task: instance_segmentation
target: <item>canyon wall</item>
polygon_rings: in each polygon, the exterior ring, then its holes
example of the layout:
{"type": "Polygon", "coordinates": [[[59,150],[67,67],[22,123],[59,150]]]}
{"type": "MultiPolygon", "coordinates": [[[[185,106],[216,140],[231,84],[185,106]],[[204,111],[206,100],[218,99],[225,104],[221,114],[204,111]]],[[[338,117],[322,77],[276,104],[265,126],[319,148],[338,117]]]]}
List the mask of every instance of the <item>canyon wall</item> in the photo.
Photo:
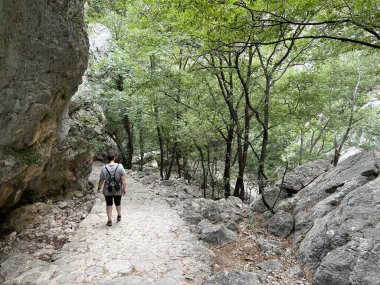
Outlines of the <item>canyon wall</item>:
{"type": "Polygon", "coordinates": [[[0,96],[1,100],[0,109],[0,210],[9,208],[18,202],[22,194],[29,186],[30,182],[42,174],[54,146],[65,138],[69,130],[67,122],[70,100],[81,82],[83,73],[87,67],[88,49],[88,40],[84,25],[82,0],[58,0],[54,1],[38,0],[1,0],[0,5],[0,96]]]}

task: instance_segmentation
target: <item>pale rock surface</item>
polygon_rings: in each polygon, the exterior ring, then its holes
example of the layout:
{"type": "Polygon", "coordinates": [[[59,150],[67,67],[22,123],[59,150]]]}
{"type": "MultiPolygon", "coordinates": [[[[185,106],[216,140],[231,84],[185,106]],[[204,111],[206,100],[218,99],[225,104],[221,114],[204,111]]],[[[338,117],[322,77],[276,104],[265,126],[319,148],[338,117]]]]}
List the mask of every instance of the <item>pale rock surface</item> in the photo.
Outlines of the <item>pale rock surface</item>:
{"type": "Polygon", "coordinates": [[[266,221],[264,222],[263,226],[268,229],[269,232],[274,235],[280,237],[285,238],[290,235],[294,227],[294,220],[292,214],[289,213],[282,210],[280,210],[271,217],[266,221]]]}
{"type": "Polygon", "coordinates": [[[359,284],[374,285],[380,284],[380,262],[380,225],[380,152],[363,152],[350,157],[334,168],[319,177],[298,193],[296,208],[294,212],[295,225],[294,243],[298,246],[298,256],[314,274],[314,284],[319,285],[359,284]]]}
{"type": "Polygon", "coordinates": [[[0,107],[0,209],[10,208],[20,200],[23,192],[28,186],[30,182],[42,172],[57,138],[57,131],[67,115],[68,109],[68,103],[81,81],[82,75],[87,65],[88,43],[87,37],[84,27],[82,0],[64,1],[55,1],[33,0],[17,1],[5,0],[0,3],[0,68],[0,94],[2,103],[0,107]]]}
{"type": "Polygon", "coordinates": [[[319,176],[329,170],[332,166],[328,161],[322,160],[316,160],[307,163],[296,168],[290,172],[285,176],[283,188],[290,194],[294,194],[298,192],[309,184],[319,176]]]}
{"type": "Polygon", "coordinates": [[[228,272],[221,272],[216,274],[208,279],[204,285],[260,285],[261,283],[259,278],[257,274],[251,272],[247,272],[236,270],[228,272]]]}
{"type": "Polygon", "coordinates": [[[43,203],[34,203],[36,204],[26,205],[18,208],[11,212],[7,219],[7,224],[11,227],[15,229],[20,232],[25,229],[32,224],[36,224],[44,220],[47,216],[51,215],[52,209],[54,208],[50,205],[43,203]]]}
{"type": "MultiPolygon", "coordinates": [[[[83,81],[67,106],[68,114],[65,118],[61,118],[58,140],[56,144],[53,148],[49,159],[42,174],[33,180],[24,194],[29,200],[37,200],[41,197],[48,196],[53,196],[59,194],[65,194],[73,192],[79,193],[89,191],[88,177],[91,172],[94,154],[95,145],[104,138],[102,137],[105,125],[105,118],[102,108],[93,101],[95,91],[89,82],[89,77],[94,76],[88,69],[83,77],[83,81]]],[[[88,28],[90,47],[90,56],[91,60],[100,61],[108,54],[110,47],[109,41],[112,37],[110,31],[104,26],[100,24],[91,24],[88,28]]]]}
{"type": "MultiPolygon", "coordinates": [[[[278,188],[280,187],[274,186],[276,187],[268,187],[264,189],[264,197],[267,204],[272,208],[279,204],[282,200],[287,198],[288,196],[287,192],[285,190],[278,188]]],[[[264,203],[262,199],[262,195],[260,195],[250,204],[251,208],[254,212],[263,213],[267,211],[269,211],[268,210],[264,203]]]]}
{"type": "MultiPolygon", "coordinates": [[[[194,284],[201,285],[211,274],[211,255],[195,235],[190,232],[189,227],[178,215],[175,209],[170,207],[163,197],[158,196],[135,180],[127,178],[127,195],[122,198],[123,213],[121,222],[116,222],[116,215],[114,211],[114,222],[112,227],[105,226],[107,221],[104,198],[100,193],[90,214],[80,223],[80,227],[70,240],[55,257],[53,263],[38,261],[34,262],[27,256],[15,255],[2,259],[0,270],[0,280],[3,279],[3,284],[39,284],[124,284],[155,285],[170,284],[181,285],[194,284]],[[28,266],[17,266],[24,263],[28,266]]],[[[90,176],[93,181],[99,176],[100,163],[90,176]]]]}
{"type": "Polygon", "coordinates": [[[200,238],[200,239],[205,241],[211,244],[222,245],[235,241],[237,238],[236,234],[232,231],[228,229],[223,225],[221,224],[217,224],[215,225],[211,223],[206,219],[207,220],[202,220],[198,225],[198,230],[200,238]]]}
{"type": "Polygon", "coordinates": [[[257,241],[258,244],[262,253],[269,256],[272,255],[280,255],[284,250],[284,249],[281,243],[275,240],[271,240],[262,238],[259,238],[257,241]]]}
{"type": "Polygon", "coordinates": [[[281,262],[277,259],[272,259],[274,260],[269,260],[259,263],[257,266],[261,269],[265,271],[268,271],[279,270],[283,269],[283,266],[281,262]]]}

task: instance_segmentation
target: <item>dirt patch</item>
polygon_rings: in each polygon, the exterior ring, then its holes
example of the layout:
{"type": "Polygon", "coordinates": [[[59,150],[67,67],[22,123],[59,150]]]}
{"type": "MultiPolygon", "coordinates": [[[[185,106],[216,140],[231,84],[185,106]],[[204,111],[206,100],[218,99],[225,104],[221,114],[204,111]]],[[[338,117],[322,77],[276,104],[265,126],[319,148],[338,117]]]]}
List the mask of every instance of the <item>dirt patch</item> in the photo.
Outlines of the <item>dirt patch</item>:
{"type": "MultiPolygon", "coordinates": [[[[28,219],[28,223],[23,225],[23,227],[17,230],[6,223],[6,218],[0,226],[2,229],[0,237],[0,258],[13,253],[25,253],[42,260],[50,262],[54,260],[54,256],[78,229],[80,221],[84,219],[91,209],[94,201],[94,195],[91,189],[85,193],[77,191],[72,193],[67,197],[44,199],[37,203],[51,206],[51,212],[35,219],[28,219]]],[[[20,213],[20,223],[23,219],[22,215],[28,213],[20,213]]],[[[13,219],[13,224],[18,219],[16,215],[13,219]]],[[[34,204],[24,206],[33,207],[34,204]]]]}
{"type": "Polygon", "coordinates": [[[252,219],[256,223],[241,223],[237,241],[221,246],[206,244],[208,248],[214,252],[215,256],[213,260],[212,268],[214,273],[234,270],[234,269],[252,272],[261,272],[261,280],[262,284],[274,285],[279,284],[284,285],[301,284],[308,285],[312,284],[312,275],[296,258],[295,251],[290,238],[286,239],[277,238],[271,235],[266,231],[261,228],[262,221],[260,216],[257,216],[252,219]],[[258,242],[263,239],[275,242],[281,245],[282,250],[275,254],[268,254],[262,251],[258,242]],[[258,265],[262,262],[275,259],[279,260],[285,268],[280,271],[263,272],[258,265]],[[286,271],[298,265],[304,272],[304,277],[293,276],[289,276],[286,271]]]}

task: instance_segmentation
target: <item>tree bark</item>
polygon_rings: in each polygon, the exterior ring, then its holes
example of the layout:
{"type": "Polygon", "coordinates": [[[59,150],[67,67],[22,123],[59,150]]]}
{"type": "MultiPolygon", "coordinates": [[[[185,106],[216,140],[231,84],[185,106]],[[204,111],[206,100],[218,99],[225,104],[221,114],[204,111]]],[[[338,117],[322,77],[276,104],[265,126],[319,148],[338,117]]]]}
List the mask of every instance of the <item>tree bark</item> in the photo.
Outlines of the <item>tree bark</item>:
{"type": "Polygon", "coordinates": [[[133,126],[130,121],[128,115],[125,115],[123,121],[125,130],[127,133],[128,138],[127,145],[127,156],[126,167],[127,169],[131,169],[132,168],[133,160],[134,147],[133,142],[133,126]]]}
{"type": "Polygon", "coordinates": [[[358,73],[358,77],[357,82],[350,101],[350,115],[347,123],[347,127],[345,132],[342,138],[338,144],[336,137],[334,141],[335,147],[333,163],[334,166],[337,166],[344,145],[348,138],[354,124],[354,114],[356,105],[358,89],[361,81],[361,72],[359,67],[358,73]]]}
{"type": "Polygon", "coordinates": [[[161,129],[159,123],[159,118],[158,109],[155,105],[154,107],[155,118],[156,124],[156,128],[157,136],[159,144],[160,152],[160,161],[159,166],[160,172],[160,176],[163,181],[164,177],[164,144],[162,136],[161,129]]]}
{"type": "Polygon", "coordinates": [[[230,185],[230,180],[231,164],[232,148],[232,144],[234,136],[234,124],[231,124],[228,128],[228,132],[225,140],[226,146],[225,158],[224,169],[224,173],[223,177],[224,181],[224,194],[225,198],[227,198],[231,195],[230,190],[231,186],[230,185]]]}
{"type": "Polygon", "coordinates": [[[196,145],[196,149],[197,148],[199,153],[201,157],[202,175],[203,173],[201,187],[203,191],[203,197],[206,198],[207,179],[207,173],[204,161],[204,154],[202,148],[200,146],[196,145]]]}

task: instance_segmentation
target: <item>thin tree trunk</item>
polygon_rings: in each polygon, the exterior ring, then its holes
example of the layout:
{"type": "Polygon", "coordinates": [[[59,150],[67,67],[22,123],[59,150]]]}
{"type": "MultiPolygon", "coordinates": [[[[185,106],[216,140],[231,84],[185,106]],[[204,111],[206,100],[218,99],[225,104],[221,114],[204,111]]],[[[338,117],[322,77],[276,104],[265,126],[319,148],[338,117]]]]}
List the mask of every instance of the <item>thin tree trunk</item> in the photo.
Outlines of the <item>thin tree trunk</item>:
{"type": "Polygon", "coordinates": [[[203,197],[206,198],[207,179],[207,174],[204,161],[204,154],[201,147],[197,145],[196,144],[196,148],[197,148],[199,153],[201,157],[201,162],[203,178],[202,179],[201,187],[203,190],[203,197]]]}
{"type": "Polygon", "coordinates": [[[230,179],[231,165],[232,145],[233,140],[234,136],[234,124],[233,124],[228,127],[228,133],[226,139],[226,145],[225,162],[223,180],[224,178],[224,194],[225,198],[227,198],[231,195],[230,190],[231,186],[230,185],[230,179]]]}
{"type": "Polygon", "coordinates": [[[133,143],[133,127],[129,119],[128,115],[125,115],[124,118],[124,127],[127,133],[128,138],[127,145],[127,157],[126,168],[128,169],[132,169],[133,159],[134,148],[133,143]]]}
{"type": "Polygon", "coordinates": [[[166,172],[165,180],[169,180],[170,178],[172,169],[176,155],[177,144],[175,143],[173,147],[172,157],[171,155],[170,163],[166,172]]]}
{"type": "Polygon", "coordinates": [[[143,133],[143,129],[141,127],[140,132],[139,138],[140,146],[140,166],[139,170],[142,171],[143,171],[143,167],[145,162],[144,161],[144,156],[145,150],[144,145],[145,147],[145,142],[143,133]]]}
{"type": "Polygon", "coordinates": [[[264,123],[263,128],[263,133],[261,149],[259,165],[258,174],[259,189],[259,193],[261,194],[266,186],[267,180],[267,178],[265,174],[265,164],[267,153],[267,149],[269,138],[268,125],[269,127],[269,107],[270,89],[270,85],[271,85],[269,76],[267,76],[266,79],[266,86],[264,98],[264,102],[263,113],[264,117],[263,122],[264,123]]]}
{"type": "Polygon", "coordinates": [[[126,165],[127,160],[127,156],[125,155],[124,150],[122,143],[118,137],[117,136],[117,135],[112,133],[108,131],[106,131],[106,134],[114,141],[121,156],[119,159],[122,164],[125,165],[126,165]]]}
{"type": "Polygon", "coordinates": [[[177,169],[179,179],[180,178],[182,178],[182,173],[181,158],[181,154],[178,150],[177,152],[176,159],[177,169]]]}
{"type": "Polygon", "coordinates": [[[160,161],[159,165],[160,171],[160,176],[163,181],[164,177],[164,145],[160,127],[159,124],[158,109],[155,105],[154,107],[154,110],[156,123],[156,127],[157,135],[159,143],[160,153],[160,161]]]}
{"type": "Polygon", "coordinates": [[[214,199],[215,199],[215,184],[213,175],[211,167],[210,150],[209,146],[208,148],[207,146],[207,164],[208,174],[210,175],[211,189],[211,198],[214,199]]]}
{"type": "Polygon", "coordinates": [[[354,113],[356,104],[357,94],[358,89],[361,81],[361,73],[359,68],[357,82],[355,88],[353,92],[352,99],[350,103],[350,114],[346,130],[342,138],[338,144],[336,137],[334,141],[335,147],[335,149],[333,163],[334,166],[337,166],[344,145],[348,138],[353,126],[354,122],[354,113]]]}
{"type": "Polygon", "coordinates": [[[189,172],[189,167],[187,157],[183,157],[183,169],[184,179],[190,183],[191,181],[191,176],[189,172]]]}

